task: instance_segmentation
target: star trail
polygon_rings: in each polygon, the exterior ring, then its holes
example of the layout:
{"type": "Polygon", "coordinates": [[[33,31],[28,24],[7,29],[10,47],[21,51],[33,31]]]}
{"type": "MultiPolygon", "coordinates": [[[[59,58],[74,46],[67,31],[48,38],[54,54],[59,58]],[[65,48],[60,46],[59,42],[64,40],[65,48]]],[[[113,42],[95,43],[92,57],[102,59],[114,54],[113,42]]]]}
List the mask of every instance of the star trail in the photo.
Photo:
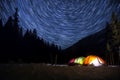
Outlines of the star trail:
{"type": "Polygon", "coordinates": [[[110,17],[112,12],[116,12],[120,19],[120,15],[118,15],[120,12],[120,2],[112,2],[109,0],[0,0],[0,18],[2,18],[4,24],[6,22],[9,16],[13,15],[14,11],[15,13],[15,8],[17,7],[19,11],[18,13],[19,15],[19,25],[25,29],[23,30],[30,29],[36,29],[38,33],[39,37],[40,37],[47,41],[51,43],[55,43],[57,45],[62,47],[62,49],[64,49],[71,46],[72,45],[83,38],[95,33],[105,28],[106,22],[110,21],[110,17]]]}

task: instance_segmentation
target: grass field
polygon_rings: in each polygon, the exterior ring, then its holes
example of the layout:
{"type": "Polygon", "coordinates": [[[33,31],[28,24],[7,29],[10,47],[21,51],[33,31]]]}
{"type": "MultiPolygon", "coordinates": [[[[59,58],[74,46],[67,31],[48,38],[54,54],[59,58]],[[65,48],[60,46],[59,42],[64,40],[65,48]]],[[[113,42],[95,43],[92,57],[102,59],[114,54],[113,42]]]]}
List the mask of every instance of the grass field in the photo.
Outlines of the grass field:
{"type": "Polygon", "coordinates": [[[120,67],[111,67],[105,66],[101,67],[85,66],[59,66],[61,65],[56,66],[44,64],[36,64],[33,63],[29,64],[0,64],[0,80],[120,80],[120,67]]]}

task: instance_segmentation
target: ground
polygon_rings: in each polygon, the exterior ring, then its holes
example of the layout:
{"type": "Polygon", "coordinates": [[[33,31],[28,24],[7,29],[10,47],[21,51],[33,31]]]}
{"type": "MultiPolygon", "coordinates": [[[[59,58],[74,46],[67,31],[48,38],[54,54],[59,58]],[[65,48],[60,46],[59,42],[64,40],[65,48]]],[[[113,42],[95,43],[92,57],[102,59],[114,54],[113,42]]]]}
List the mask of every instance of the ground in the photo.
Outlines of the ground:
{"type": "Polygon", "coordinates": [[[0,64],[0,80],[120,80],[120,67],[112,66],[92,67],[94,66],[72,66],[62,65],[58,65],[54,66],[56,65],[44,64],[39,64],[31,63],[29,64],[0,64]]]}

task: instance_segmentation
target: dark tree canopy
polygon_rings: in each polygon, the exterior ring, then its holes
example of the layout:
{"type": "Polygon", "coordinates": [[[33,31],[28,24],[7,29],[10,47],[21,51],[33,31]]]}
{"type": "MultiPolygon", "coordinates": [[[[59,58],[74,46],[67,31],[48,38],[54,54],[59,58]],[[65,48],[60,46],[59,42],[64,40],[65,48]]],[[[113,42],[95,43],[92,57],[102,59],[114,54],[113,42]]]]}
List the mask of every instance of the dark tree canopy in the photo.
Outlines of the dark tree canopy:
{"type": "Polygon", "coordinates": [[[3,27],[2,20],[0,20],[0,49],[1,47],[0,52],[0,58],[1,58],[0,62],[1,62],[3,58],[4,61],[2,62],[8,62],[9,60],[10,58],[10,60],[19,61],[19,59],[23,60],[23,62],[47,62],[54,61],[51,59],[55,59],[54,58],[50,56],[54,56],[54,55],[59,53],[58,47],[54,45],[49,45],[49,42],[47,45],[44,40],[39,38],[37,34],[37,33],[36,29],[30,30],[27,29],[25,33],[26,34],[23,34],[23,30],[22,27],[19,26],[19,19],[18,10],[16,7],[15,11],[16,10],[13,16],[14,17],[10,16],[8,19],[8,20],[4,26],[3,27]]]}
{"type": "Polygon", "coordinates": [[[107,23],[107,28],[106,26],[107,32],[107,51],[108,55],[107,55],[109,58],[109,63],[112,64],[120,64],[120,60],[119,62],[120,58],[119,54],[120,55],[119,51],[120,43],[120,22],[117,18],[116,14],[113,12],[111,16],[111,22],[109,23],[107,23]]]}

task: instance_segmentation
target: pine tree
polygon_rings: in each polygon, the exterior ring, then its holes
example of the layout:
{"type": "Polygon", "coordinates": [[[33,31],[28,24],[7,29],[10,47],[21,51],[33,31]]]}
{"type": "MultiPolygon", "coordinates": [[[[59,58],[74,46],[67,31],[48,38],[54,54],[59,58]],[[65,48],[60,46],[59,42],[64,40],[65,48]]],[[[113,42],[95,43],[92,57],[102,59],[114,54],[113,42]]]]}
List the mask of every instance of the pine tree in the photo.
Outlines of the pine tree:
{"type": "Polygon", "coordinates": [[[0,43],[2,39],[2,37],[3,27],[2,20],[1,18],[0,21],[0,43]]]}
{"type": "Polygon", "coordinates": [[[14,19],[14,24],[13,31],[16,35],[14,36],[18,36],[19,34],[19,25],[18,24],[19,22],[18,15],[19,17],[18,12],[18,8],[15,8],[14,19]]]}
{"type": "Polygon", "coordinates": [[[120,41],[120,22],[118,20],[116,15],[115,14],[114,12],[112,15],[112,21],[110,25],[111,25],[112,31],[112,36],[113,46],[115,46],[119,45],[120,41]]]}
{"type": "Polygon", "coordinates": [[[111,24],[110,22],[107,26],[107,42],[106,47],[107,45],[107,51],[108,55],[107,56],[109,59],[109,64],[113,64],[111,65],[116,64],[117,64],[118,59],[119,59],[118,55],[119,55],[120,39],[120,23],[117,18],[116,14],[113,12],[111,18],[111,24]]]}
{"type": "Polygon", "coordinates": [[[8,20],[5,25],[4,28],[4,32],[3,30],[4,37],[8,38],[5,40],[10,39],[12,38],[10,37],[14,34],[12,33],[13,31],[12,27],[13,29],[13,18],[10,16],[8,19],[8,20]]]}
{"type": "Polygon", "coordinates": [[[3,27],[2,20],[1,18],[0,20],[0,31],[1,31],[3,27]]]}
{"type": "Polygon", "coordinates": [[[18,12],[18,8],[15,8],[14,19],[14,26],[18,27],[18,21],[19,23],[18,15],[19,17],[18,12]]]}
{"type": "Polygon", "coordinates": [[[13,19],[11,15],[8,19],[8,20],[5,25],[5,29],[6,28],[12,29],[10,28],[13,27],[13,19]]]}
{"type": "Polygon", "coordinates": [[[32,35],[33,33],[33,38],[36,39],[37,39],[37,31],[38,30],[34,29],[32,35]]]}

